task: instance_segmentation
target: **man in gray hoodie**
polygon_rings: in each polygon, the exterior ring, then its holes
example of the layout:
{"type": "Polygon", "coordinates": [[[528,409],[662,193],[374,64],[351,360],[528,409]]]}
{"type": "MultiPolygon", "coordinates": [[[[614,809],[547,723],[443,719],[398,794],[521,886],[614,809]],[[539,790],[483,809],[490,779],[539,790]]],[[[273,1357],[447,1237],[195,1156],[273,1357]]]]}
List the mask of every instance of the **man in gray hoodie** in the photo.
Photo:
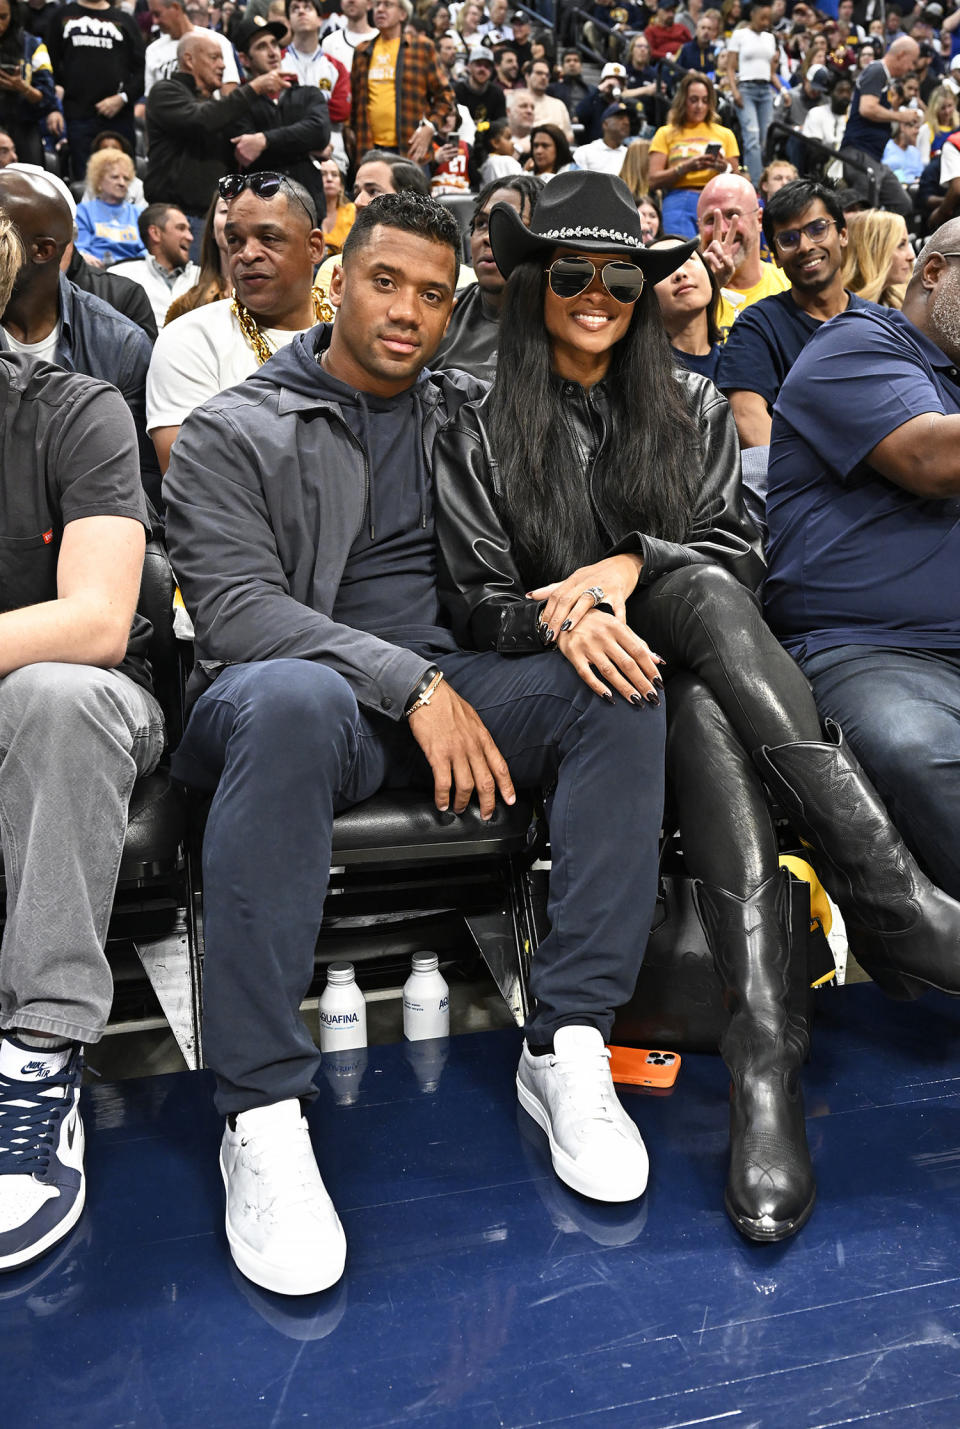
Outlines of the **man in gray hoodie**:
{"type": "MultiPolygon", "coordinates": [[[[322,918],[334,814],[387,786],[432,788],[437,809],[461,814],[475,791],[483,819],[491,817],[497,796],[514,803],[514,785],[551,787],[551,927],[534,960],[524,1062],[535,1068],[555,1167],[564,1180],[600,1200],[631,1201],[645,1190],[648,1161],[637,1128],[615,1097],[604,1046],[615,1007],[630,996],[654,906],[665,722],[658,699],[597,698],[567,660],[546,652],[519,659],[459,649],[437,579],[446,556],[435,535],[432,453],[438,429],[484,388],[470,378],[424,371],[450,319],[459,262],[457,224],[436,201],[409,193],[378,198],[356,219],[331,291],[338,322],[299,335],[246,382],[207,401],[182,426],[165,483],[171,553],[197,633],[196,701],[177,758],[177,775],[215,792],[205,834],[205,1048],[226,1123],[221,1152],[231,1254],[255,1283],[289,1295],[315,1292],[337,1281],[344,1266],[346,1239],[315,1162],[303,1109],[320,1059],[299,1015],[322,918]]],[[[450,495],[447,519],[467,521],[450,495]]],[[[657,673],[642,641],[635,657],[657,673]]]]}

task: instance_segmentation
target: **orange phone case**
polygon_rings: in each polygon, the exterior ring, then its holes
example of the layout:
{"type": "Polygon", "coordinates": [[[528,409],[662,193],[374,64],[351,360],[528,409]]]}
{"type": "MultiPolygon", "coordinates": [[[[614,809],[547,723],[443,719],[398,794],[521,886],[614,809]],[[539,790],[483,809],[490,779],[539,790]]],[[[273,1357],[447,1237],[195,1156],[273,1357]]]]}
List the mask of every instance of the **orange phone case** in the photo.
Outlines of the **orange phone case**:
{"type": "Polygon", "coordinates": [[[676,1080],[682,1059],[678,1053],[661,1050],[650,1050],[610,1045],[608,1049],[611,1053],[610,1068],[613,1081],[625,1084],[663,1089],[672,1087],[676,1080]]]}

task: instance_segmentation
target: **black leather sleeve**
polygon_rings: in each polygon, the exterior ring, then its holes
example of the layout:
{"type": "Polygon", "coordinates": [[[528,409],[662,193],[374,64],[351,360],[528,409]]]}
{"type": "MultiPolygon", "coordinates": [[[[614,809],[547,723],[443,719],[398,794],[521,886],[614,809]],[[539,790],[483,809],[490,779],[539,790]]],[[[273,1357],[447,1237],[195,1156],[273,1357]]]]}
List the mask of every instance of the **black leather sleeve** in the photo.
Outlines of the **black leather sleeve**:
{"type": "Polygon", "coordinates": [[[743,503],[739,441],[729,404],[708,379],[686,371],[677,377],[683,382],[701,434],[703,484],[690,535],[684,543],[671,543],[638,531],[631,532],[607,554],[636,553],[644,559],[639,585],[647,586],[661,576],[686,564],[719,563],[751,590],[757,590],[764,577],[765,567],[760,536],[743,503]]]}
{"type": "Polygon", "coordinates": [[[544,648],[536,630],[543,603],[526,599],[522,581],[494,504],[498,470],[477,413],[482,404],[472,403],[462,406],[455,419],[439,432],[433,448],[437,530],[440,560],[440,593],[459,645],[469,649],[494,650],[504,654],[541,653],[544,648]]]}

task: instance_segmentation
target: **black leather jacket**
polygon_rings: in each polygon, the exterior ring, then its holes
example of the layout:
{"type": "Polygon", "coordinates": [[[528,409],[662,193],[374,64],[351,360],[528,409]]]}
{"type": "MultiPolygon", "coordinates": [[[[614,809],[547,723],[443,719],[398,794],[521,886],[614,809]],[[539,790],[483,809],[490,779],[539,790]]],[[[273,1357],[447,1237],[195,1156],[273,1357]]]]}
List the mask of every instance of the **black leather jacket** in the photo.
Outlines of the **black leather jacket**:
{"type": "MultiPolygon", "coordinates": [[[[438,435],[434,448],[437,525],[441,558],[440,583],[445,607],[453,619],[455,636],[462,647],[506,653],[527,653],[544,649],[536,631],[543,602],[529,600],[496,507],[501,477],[488,440],[488,396],[464,405],[438,435]]],[[[635,530],[610,545],[607,556],[631,552],[642,556],[641,588],[683,565],[714,562],[722,565],[751,590],[758,588],[765,571],[759,536],[743,505],[737,433],[727,401],[706,377],[679,368],[676,372],[701,435],[703,485],[688,540],[680,545],[635,530]]],[[[589,392],[573,382],[565,384],[566,411],[572,418],[586,473],[591,469],[609,423],[609,410],[602,383],[589,392]]]]}

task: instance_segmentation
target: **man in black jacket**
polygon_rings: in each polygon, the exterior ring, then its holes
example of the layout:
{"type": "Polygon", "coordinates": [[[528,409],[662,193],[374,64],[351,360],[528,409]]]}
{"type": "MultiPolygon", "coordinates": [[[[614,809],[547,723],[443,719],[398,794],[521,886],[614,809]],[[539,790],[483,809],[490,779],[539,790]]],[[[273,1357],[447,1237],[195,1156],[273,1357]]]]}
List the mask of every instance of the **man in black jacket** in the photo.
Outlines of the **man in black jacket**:
{"type": "Polygon", "coordinates": [[[198,29],[185,36],[178,45],[178,72],[153,86],[146,102],[146,121],[150,165],[143,185],[148,202],[164,202],[178,206],[189,218],[196,242],[190,256],[196,259],[206,211],[220,177],[238,167],[227,133],[239,134],[249,128],[256,103],[279,93],[288,79],[274,69],[261,75],[221,99],[213,99],[223,77],[223,55],[217,40],[198,29]]]}
{"type": "MultiPolygon", "coordinates": [[[[232,138],[235,160],[231,167],[238,170],[275,170],[299,181],[313,196],[320,212],[325,212],[325,199],[319,165],[313,161],[314,154],[318,158],[330,140],[330,123],[326,96],[315,85],[300,85],[292,75],[283,73],[285,87],[269,95],[258,94],[250,99],[249,118],[241,132],[234,128],[232,138]]],[[[234,32],[233,41],[254,81],[278,72],[283,56],[278,41],[286,35],[286,27],[278,22],[264,22],[258,17],[243,22],[234,32]]]]}
{"type": "MultiPolygon", "coordinates": [[[[631,652],[649,674],[634,673],[633,697],[599,698],[571,665],[532,636],[521,659],[460,649],[450,625],[467,602],[443,603],[445,558],[436,538],[433,455],[438,429],[484,389],[469,378],[424,372],[452,312],[461,240],[455,219],[434,200],[405,193],[380,196],[357,216],[330,289],[338,322],[302,333],[246,382],[207,401],[183,423],[166,477],[170,550],[197,633],[199,695],[177,755],[178,776],[215,792],[205,832],[205,1054],[217,1077],[217,1106],[226,1119],[221,1152],[231,1254],[249,1279],[283,1294],[315,1293],[338,1280],[346,1258],[343,1231],[317,1168],[300,1099],[310,1100],[319,1056],[298,1012],[313,970],[330,858],[333,815],[387,784],[431,790],[438,810],[462,815],[475,791],[483,820],[493,817],[497,795],[514,804],[514,784],[549,787],[551,928],[534,957],[523,1069],[533,1066],[556,1114],[541,1112],[559,1175],[601,1201],[632,1201],[645,1189],[648,1162],[638,1131],[616,1097],[603,1044],[615,1007],[630,995],[654,904],[663,778],[664,711],[651,685],[658,675],[649,650],[631,634],[631,652]]],[[[473,532],[478,514],[449,493],[446,517],[473,532]]]]}

